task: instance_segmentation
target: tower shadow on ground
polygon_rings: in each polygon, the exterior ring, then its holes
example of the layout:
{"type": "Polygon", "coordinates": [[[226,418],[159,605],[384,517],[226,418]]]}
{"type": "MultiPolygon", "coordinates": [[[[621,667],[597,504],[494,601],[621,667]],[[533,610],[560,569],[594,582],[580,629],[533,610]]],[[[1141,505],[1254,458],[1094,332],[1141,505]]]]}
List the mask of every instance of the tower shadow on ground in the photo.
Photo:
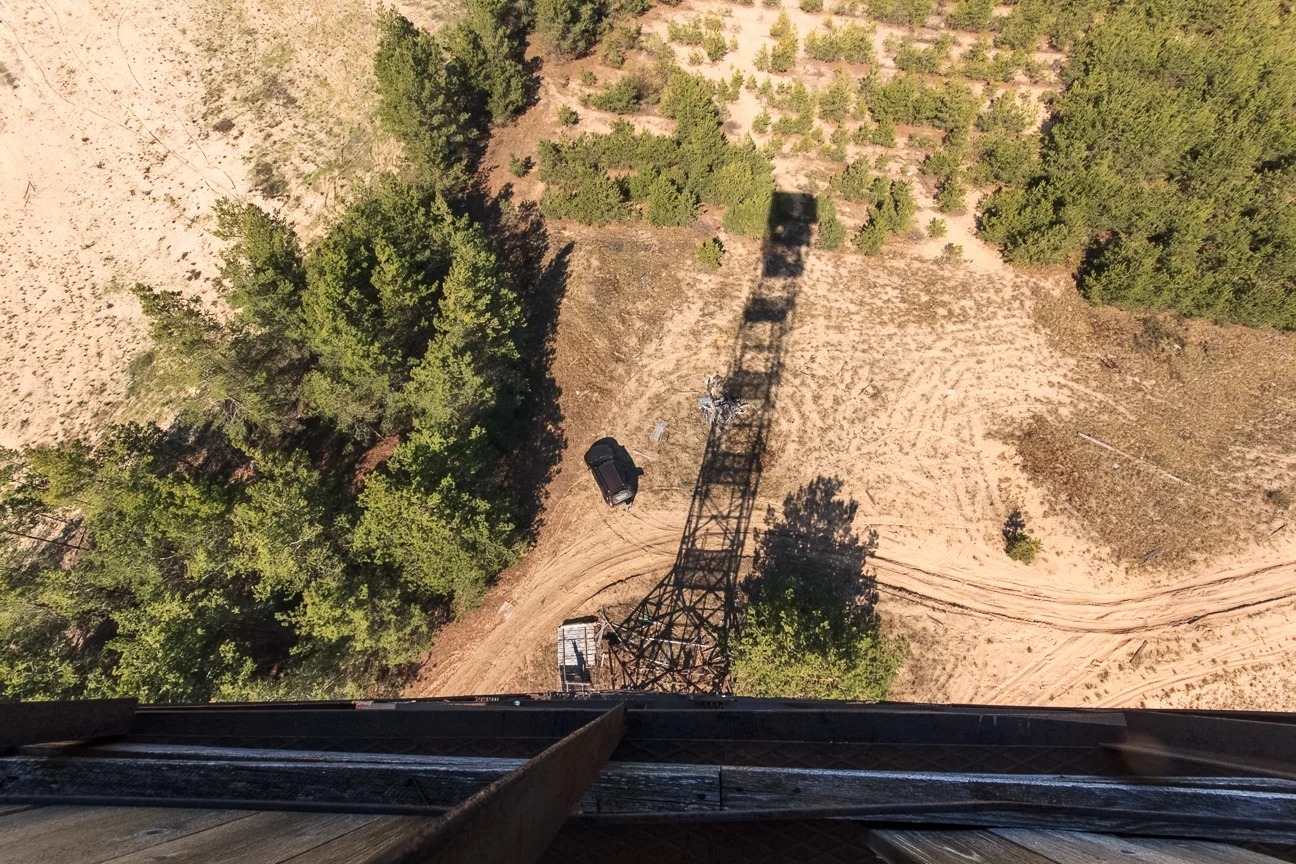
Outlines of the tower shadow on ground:
{"type": "Polygon", "coordinates": [[[782,371],[784,342],[791,324],[814,216],[814,198],[808,194],[777,192],[771,204],[768,235],[763,245],[759,278],[744,307],[735,340],[735,354],[724,385],[728,396],[748,402],[748,412],[727,426],[711,427],[674,566],[620,623],[614,623],[609,631],[610,686],[614,689],[664,690],[718,695],[729,691],[729,640],[737,622],[737,588],[763,466],[764,451],[782,371]]]}

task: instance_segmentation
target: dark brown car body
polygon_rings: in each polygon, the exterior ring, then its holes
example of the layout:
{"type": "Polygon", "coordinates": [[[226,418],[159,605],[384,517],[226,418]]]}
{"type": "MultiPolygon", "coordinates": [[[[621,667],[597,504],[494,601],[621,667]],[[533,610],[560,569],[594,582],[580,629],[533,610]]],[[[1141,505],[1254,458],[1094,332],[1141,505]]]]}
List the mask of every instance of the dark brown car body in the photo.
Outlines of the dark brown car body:
{"type": "Polygon", "coordinates": [[[615,452],[609,444],[597,443],[585,455],[585,460],[593,475],[605,502],[609,507],[622,506],[629,506],[633,498],[633,491],[629,479],[618,462],[615,452]]]}

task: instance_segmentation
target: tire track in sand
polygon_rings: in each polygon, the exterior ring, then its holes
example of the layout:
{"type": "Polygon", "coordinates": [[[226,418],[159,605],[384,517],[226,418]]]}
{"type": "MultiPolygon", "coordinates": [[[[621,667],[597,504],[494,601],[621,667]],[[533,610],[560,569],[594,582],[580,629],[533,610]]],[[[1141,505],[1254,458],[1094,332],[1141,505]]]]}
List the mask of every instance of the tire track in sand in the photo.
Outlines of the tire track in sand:
{"type": "Polygon", "coordinates": [[[879,555],[871,560],[878,573],[878,589],[923,605],[1077,633],[1135,634],[1150,629],[1197,623],[1208,618],[1258,610],[1296,597],[1296,560],[1211,574],[1173,586],[1155,587],[1133,592],[1092,594],[1081,591],[1060,589],[1054,591],[1012,583],[1005,574],[994,574],[993,580],[938,572],[879,555]]]}
{"type": "Polygon", "coordinates": [[[1165,668],[1142,668],[1115,662],[1138,639],[1179,649],[1186,630],[1205,620],[1224,622],[1272,609],[1296,597],[1296,561],[1230,569],[1190,579],[1181,584],[1119,593],[1056,590],[1010,583],[1006,574],[987,574],[981,578],[940,572],[881,557],[874,559],[879,590],[948,614],[1001,618],[1040,632],[1040,644],[1047,644],[1050,632],[1056,635],[1056,643],[986,692],[978,681],[971,701],[1017,705],[1078,704],[1112,707],[1133,704],[1215,676],[1270,664],[1296,654],[1296,618],[1265,627],[1262,644],[1232,641],[1201,653],[1182,653],[1165,668]],[[1101,690],[1114,670],[1122,673],[1114,691],[1101,690]],[[1268,648],[1269,640],[1280,640],[1288,647],[1268,648]]]}
{"type": "Polygon", "coordinates": [[[514,608],[506,624],[498,617],[489,631],[458,656],[446,658],[447,674],[427,679],[413,695],[491,693],[517,690],[517,677],[527,658],[524,651],[536,645],[552,648],[553,634],[563,621],[610,589],[635,579],[655,580],[668,570],[678,547],[681,527],[674,522],[632,512],[624,514],[607,514],[593,524],[587,523],[563,549],[555,552],[522,578],[507,599],[514,608]],[[609,526],[602,522],[614,519],[632,524],[609,526]]]}

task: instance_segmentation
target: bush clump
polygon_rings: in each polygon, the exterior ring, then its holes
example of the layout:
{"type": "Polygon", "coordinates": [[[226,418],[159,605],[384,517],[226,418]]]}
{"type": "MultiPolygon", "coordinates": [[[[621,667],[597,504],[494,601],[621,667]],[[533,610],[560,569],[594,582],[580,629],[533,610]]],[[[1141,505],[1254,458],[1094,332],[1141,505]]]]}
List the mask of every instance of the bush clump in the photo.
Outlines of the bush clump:
{"type": "Polygon", "coordinates": [[[817,205],[817,219],[818,231],[815,244],[820,248],[830,251],[840,250],[847,238],[847,229],[837,216],[835,202],[831,197],[826,196],[819,199],[817,205]]]}
{"type": "Polygon", "coordinates": [[[817,101],[816,95],[809,91],[802,82],[797,82],[790,88],[780,87],[778,96],[770,103],[776,107],[793,112],[789,115],[779,117],[773,128],[776,133],[782,135],[804,135],[814,130],[815,112],[817,101]]]}
{"type": "Polygon", "coordinates": [[[902,73],[883,83],[874,76],[861,81],[861,95],[875,120],[894,124],[917,125],[930,125],[947,132],[965,132],[971,128],[981,109],[981,101],[964,82],[948,80],[938,85],[930,85],[913,74],[902,73]]]}
{"type": "Polygon", "coordinates": [[[947,17],[946,23],[951,29],[984,32],[990,29],[993,21],[993,10],[997,4],[997,0],[960,0],[947,17]]]}
{"type": "Polygon", "coordinates": [[[665,175],[658,175],[649,188],[646,198],[644,213],[646,221],[655,226],[680,226],[690,224],[696,216],[697,200],[693,193],[681,187],[665,175]]]}
{"type": "Polygon", "coordinates": [[[983,184],[1023,186],[1040,171],[1040,149],[1038,138],[1016,138],[1000,132],[983,136],[977,140],[977,160],[972,172],[976,182],[983,184]]]}
{"type": "Polygon", "coordinates": [[[896,67],[903,71],[929,75],[940,75],[949,59],[953,43],[953,37],[948,34],[942,34],[930,47],[922,48],[910,37],[903,38],[894,57],[896,67]]]}
{"type": "Polygon", "coordinates": [[[1010,92],[1005,92],[991,100],[989,104],[976,118],[975,125],[978,130],[987,133],[1005,133],[1009,135],[1019,135],[1025,132],[1035,124],[1037,116],[1027,93],[1015,95],[1010,92]]]}
{"type": "Polygon", "coordinates": [[[874,19],[897,25],[916,27],[923,24],[935,9],[935,0],[867,0],[868,14],[874,19]]]}
{"type": "Polygon", "coordinates": [[[869,133],[868,141],[878,146],[889,148],[897,147],[896,123],[888,118],[884,118],[879,120],[869,133]]]}
{"type": "Polygon", "coordinates": [[[839,195],[846,200],[853,202],[864,202],[873,200],[875,194],[870,162],[867,157],[861,157],[849,163],[843,171],[830,179],[830,187],[839,195]]]}
{"type": "Polygon", "coordinates": [[[580,173],[578,181],[560,187],[552,185],[547,187],[541,201],[542,212],[549,218],[571,219],[590,225],[603,225],[629,218],[631,212],[626,203],[620,186],[605,174],[594,170],[588,170],[580,173]]]}
{"type": "Polygon", "coordinates": [[[608,9],[604,0],[534,0],[535,31],[552,51],[570,57],[578,57],[584,55],[595,45],[602,33],[608,9]]]}
{"type": "Polygon", "coordinates": [[[722,264],[725,251],[719,238],[714,237],[701,243],[697,250],[697,260],[705,267],[709,269],[719,269],[722,264]]]}
{"type": "Polygon", "coordinates": [[[772,49],[767,46],[762,46],[755,60],[756,70],[764,72],[785,73],[790,71],[796,63],[799,47],[799,39],[797,29],[791,22],[784,10],[770,29],[770,35],[777,41],[772,49]]]}
{"type": "Polygon", "coordinates": [[[893,181],[884,177],[876,177],[870,185],[868,200],[870,204],[868,221],[853,238],[853,243],[858,251],[867,255],[875,255],[879,253],[889,238],[907,231],[917,210],[917,202],[913,195],[911,184],[907,181],[893,181]]]}
{"type": "Polygon", "coordinates": [[[875,62],[876,58],[873,40],[875,33],[875,27],[851,22],[838,27],[829,19],[821,27],[809,32],[806,37],[804,46],[806,54],[813,59],[825,62],[842,62],[863,64],[875,62]]]}
{"type": "Polygon", "coordinates": [[[992,51],[990,40],[983,38],[975,42],[964,51],[955,66],[955,72],[967,78],[989,82],[1012,82],[1017,70],[1022,64],[1018,56],[1006,51],[992,51]]]}
{"type": "Polygon", "coordinates": [[[701,16],[696,16],[686,22],[669,21],[667,35],[671,42],[693,47],[702,46],[706,30],[703,26],[701,16]]]}
{"type": "Polygon", "coordinates": [[[641,48],[642,38],[642,26],[635,22],[622,22],[604,40],[601,47],[604,62],[611,67],[619,69],[624,66],[629,52],[641,48]]]}
{"type": "Polygon", "coordinates": [[[839,71],[834,74],[832,84],[817,95],[818,112],[821,119],[834,124],[840,124],[845,120],[853,107],[854,97],[852,83],[850,77],[843,72],[839,71]]]}
{"type": "Polygon", "coordinates": [[[1014,509],[1008,516],[1003,529],[1003,535],[1005,546],[1005,551],[1009,558],[1024,564],[1030,564],[1042,549],[1042,542],[1027,535],[1024,516],[1019,509],[1014,509]]]}
{"type": "Polygon", "coordinates": [[[960,169],[949,174],[940,180],[935,197],[938,210],[943,213],[959,214],[965,211],[965,200],[969,190],[960,169]]]}
{"type": "Polygon", "coordinates": [[[620,114],[633,114],[640,108],[643,97],[639,81],[628,75],[590,97],[587,101],[590,106],[599,110],[620,114]]]}

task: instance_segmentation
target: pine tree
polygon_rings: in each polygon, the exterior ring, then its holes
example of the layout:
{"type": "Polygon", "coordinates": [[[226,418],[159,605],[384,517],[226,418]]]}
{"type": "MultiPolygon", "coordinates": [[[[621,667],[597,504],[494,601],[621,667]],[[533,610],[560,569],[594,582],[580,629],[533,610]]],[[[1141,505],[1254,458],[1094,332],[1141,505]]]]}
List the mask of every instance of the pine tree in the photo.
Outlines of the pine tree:
{"type": "Polygon", "coordinates": [[[482,133],[481,95],[462,60],[449,52],[437,38],[415,27],[409,20],[387,8],[380,13],[380,40],[374,63],[380,97],[378,115],[386,130],[404,144],[407,156],[429,179],[447,192],[464,189],[479,155],[482,133]]]}

